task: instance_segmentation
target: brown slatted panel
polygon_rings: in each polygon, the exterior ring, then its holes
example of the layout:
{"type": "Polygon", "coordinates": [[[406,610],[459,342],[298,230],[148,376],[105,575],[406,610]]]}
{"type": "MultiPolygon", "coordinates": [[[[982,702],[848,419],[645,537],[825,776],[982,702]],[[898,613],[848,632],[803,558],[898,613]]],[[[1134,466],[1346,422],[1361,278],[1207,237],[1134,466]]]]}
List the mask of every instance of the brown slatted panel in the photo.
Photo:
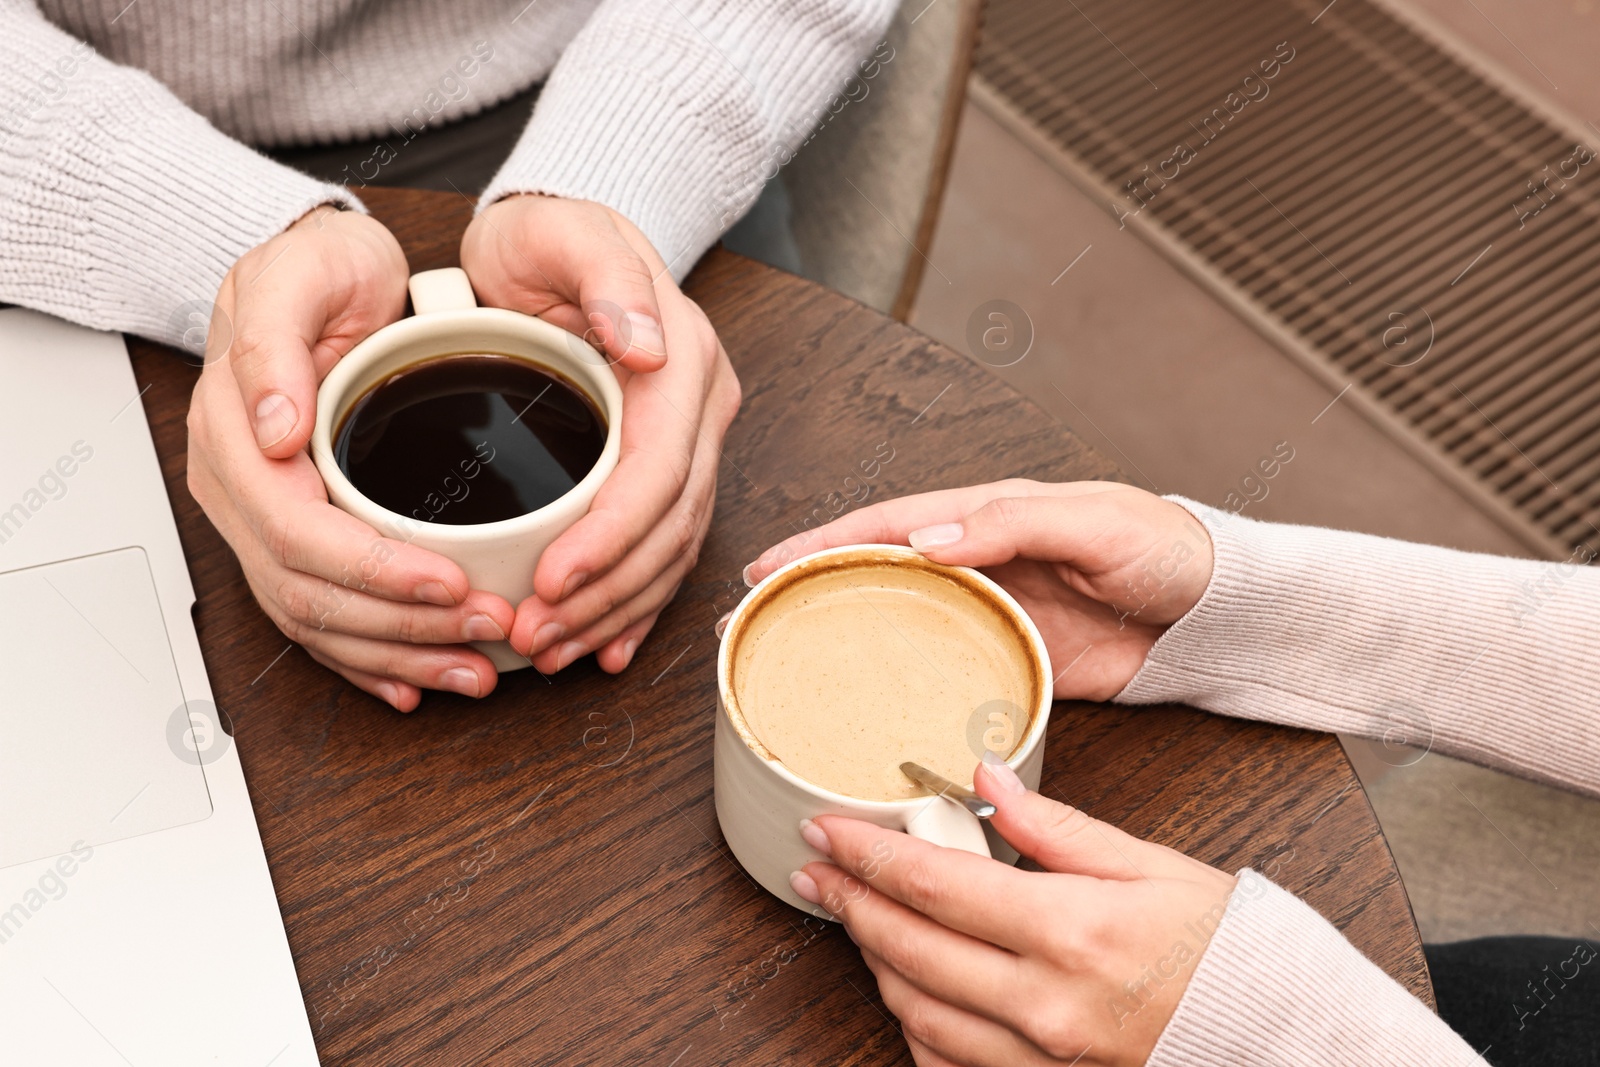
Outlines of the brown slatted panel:
{"type": "Polygon", "coordinates": [[[1538,214],[1520,223],[1512,204],[1536,205],[1528,186],[1574,154],[1571,137],[1368,0],[1150,0],[990,0],[977,71],[988,87],[1093,177],[1117,214],[1144,205],[1140,216],[1204,263],[1209,281],[1231,290],[1394,418],[1384,420],[1481,485],[1500,516],[1548,551],[1600,536],[1600,208],[1593,182],[1600,158],[1587,163],[1538,214]],[[1201,124],[1282,42],[1294,51],[1260,100],[1249,102],[1207,141],[1201,124]],[[1409,313],[1423,335],[1430,320],[1435,340],[1426,357],[1411,365],[1381,342],[1394,312],[1409,313]],[[1195,153],[1174,178],[1129,191],[1183,142],[1195,153]]]}

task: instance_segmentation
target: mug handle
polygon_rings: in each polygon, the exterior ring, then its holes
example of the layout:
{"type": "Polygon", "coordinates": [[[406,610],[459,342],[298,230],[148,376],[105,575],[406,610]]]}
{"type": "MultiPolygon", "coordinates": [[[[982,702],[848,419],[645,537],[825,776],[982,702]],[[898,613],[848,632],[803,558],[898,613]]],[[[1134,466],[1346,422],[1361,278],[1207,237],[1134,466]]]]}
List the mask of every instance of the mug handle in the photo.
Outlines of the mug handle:
{"type": "Polygon", "coordinates": [[[408,286],[412,301],[414,314],[419,316],[445,311],[471,310],[478,306],[467,274],[460,268],[443,268],[416,273],[410,277],[408,286]]]}
{"type": "Polygon", "coordinates": [[[907,821],[905,831],[908,835],[943,847],[960,849],[985,857],[992,857],[981,821],[962,805],[942,797],[935,797],[907,821]]]}

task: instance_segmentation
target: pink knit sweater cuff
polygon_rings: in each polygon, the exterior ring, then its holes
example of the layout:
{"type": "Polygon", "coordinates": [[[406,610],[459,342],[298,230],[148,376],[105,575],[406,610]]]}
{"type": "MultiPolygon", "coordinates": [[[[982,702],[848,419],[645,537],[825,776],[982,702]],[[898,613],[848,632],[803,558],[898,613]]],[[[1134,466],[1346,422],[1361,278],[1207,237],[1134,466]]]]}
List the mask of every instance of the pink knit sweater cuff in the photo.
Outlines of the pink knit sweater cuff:
{"type": "Polygon", "coordinates": [[[1461,1067],[1480,1062],[1476,1053],[1424,1005],[1361,954],[1339,932],[1310,907],[1253,870],[1243,870],[1220,925],[1208,945],[1175,1012],[1147,1063],[1148,1067],[1307,1067],[1314,1065],[1391,1065],[1409,1067],[1461,1067]]]}

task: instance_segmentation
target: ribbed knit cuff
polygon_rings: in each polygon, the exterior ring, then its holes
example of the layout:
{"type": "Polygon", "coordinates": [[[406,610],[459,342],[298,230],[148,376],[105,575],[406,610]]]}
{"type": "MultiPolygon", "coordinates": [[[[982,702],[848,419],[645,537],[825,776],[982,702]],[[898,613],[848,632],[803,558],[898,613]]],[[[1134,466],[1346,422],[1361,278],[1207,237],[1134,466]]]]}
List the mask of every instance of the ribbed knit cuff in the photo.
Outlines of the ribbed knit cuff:
{"type": "MultiPolygon", "coordinates": [[[[1221,713],[1333,732],[1347,732],[1423,750],[1433,749],[1588,792],[1600,792],[1600,730],[1595,729],[1600,678],[1600,571],[1586,566],[1506,559],[1327,529],[1258,522],[1174,497],[1208,527],[1216,554],[1212,579],[1202,599],[1159,640],[1117,702],[1129,704],[1183,702],[1221,713]]],[[[1396,760],[1413,761],[1416,754],[1396,747],[1396,760]]]]}
{"type": "Polygon", "coordinates": [[[1243,870],[1224,915],[1174,1013],[1147,1062],[1147,1067],[1307,1067],[1314,1065],[1394,1065],[1408,1067],[1462,1067],[1479,1061],[1475,1052],[1424,1005],[1360,953],[1339,932],[1307,905],[1254,871],[1243,870]]]}
{"type": "Polygon", "coordinates": [[[361,206],[344,188],[320,182],[275,163],[221,134],[145,73],[109,64],[52,27],[40,27],[41,40],[0,48],[0,93],[15,101],[40,79],[39,73],[6,63],[18,55],[48,71],[55,55],[83,49],[58,98],[15,110],[0,126],[0,299],[45,311],[97,328],[119,330],[177,344],[195,301],[210,305],[227,271],[241,254],[277,233],[320,202],[361,206]]]}
{"type": "Polygon", "coordinates": [[[480,208],[512,193],[529,192],[592,200],[614,209],[640,228],[680,281],[709,246],[750,208],[764,183],[807,135],[829,94],[844,90],[845,81],[895,11],[893,0],[834,0],[806,5],[736,4],[706,0],[662,4],[654,0],[605,0],[561,57],[541,94],[527,131],[479,201],[480,208]]]}

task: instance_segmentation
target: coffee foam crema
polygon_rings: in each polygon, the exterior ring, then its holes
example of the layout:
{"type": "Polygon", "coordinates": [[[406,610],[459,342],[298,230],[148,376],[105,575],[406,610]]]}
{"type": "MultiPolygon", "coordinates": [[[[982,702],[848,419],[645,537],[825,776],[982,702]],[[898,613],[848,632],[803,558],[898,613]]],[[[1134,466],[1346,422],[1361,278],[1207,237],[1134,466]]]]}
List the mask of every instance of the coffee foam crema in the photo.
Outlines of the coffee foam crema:
{"type": "Polygon", "coordinates": [[[958,783],[970,785],[975,767],[986,748],[1006,759],[1025,741],[1044,681],[1022,624],[970,575],[909,555],[890,559],[828,558],[795,569],[755,594],[731,657],[731,719],[752,748],[806,780],[834,792],[865,800],[898,800],[927,793],[898,770],[901,761],[915,761],[958,783]]]}

